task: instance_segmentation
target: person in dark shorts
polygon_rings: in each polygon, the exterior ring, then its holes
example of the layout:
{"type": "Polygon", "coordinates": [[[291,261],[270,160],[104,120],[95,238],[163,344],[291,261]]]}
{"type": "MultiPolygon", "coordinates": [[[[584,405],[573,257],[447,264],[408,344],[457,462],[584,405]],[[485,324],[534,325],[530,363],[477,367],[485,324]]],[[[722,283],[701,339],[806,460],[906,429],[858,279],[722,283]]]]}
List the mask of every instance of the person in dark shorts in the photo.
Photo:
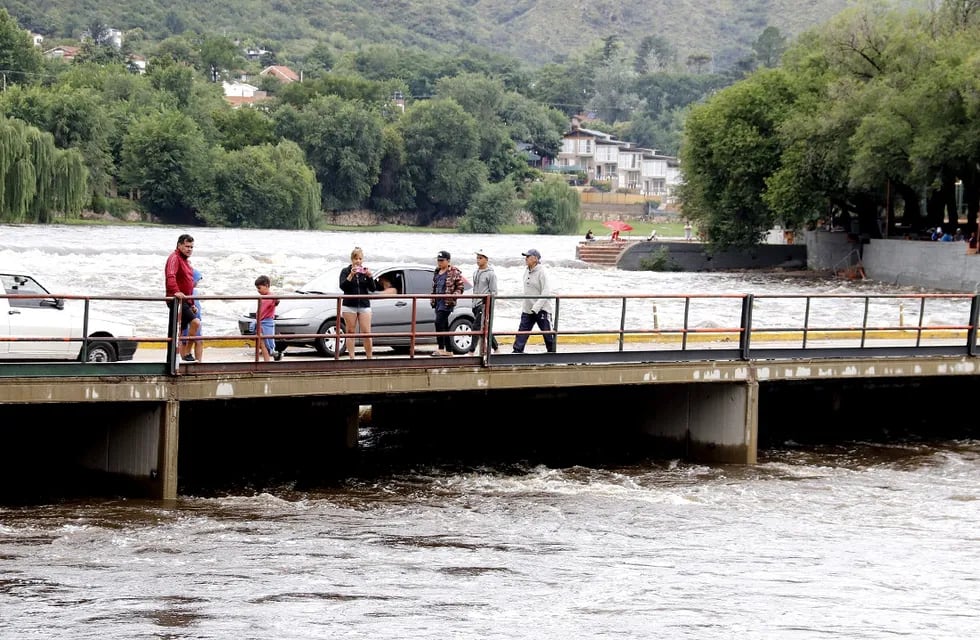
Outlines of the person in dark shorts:
{"type": "MultiPolygon", "coordinates": [[[[180,303],[180,321],[179,334],[186,329],[189,336],[199,336],[201,322],[193,296],[194,282],[193,268],[189,261],[194,249],[194,238],[188,234],[181,234],[178,238],[176,247],[167,260],[165,266],[165,295],[170,299],[167,304],[180,303]]],[[[191,352],[193,347],[189,340],[179,345],[179,354],[184,361],[192,362],[197,360],[191,352]]]]}

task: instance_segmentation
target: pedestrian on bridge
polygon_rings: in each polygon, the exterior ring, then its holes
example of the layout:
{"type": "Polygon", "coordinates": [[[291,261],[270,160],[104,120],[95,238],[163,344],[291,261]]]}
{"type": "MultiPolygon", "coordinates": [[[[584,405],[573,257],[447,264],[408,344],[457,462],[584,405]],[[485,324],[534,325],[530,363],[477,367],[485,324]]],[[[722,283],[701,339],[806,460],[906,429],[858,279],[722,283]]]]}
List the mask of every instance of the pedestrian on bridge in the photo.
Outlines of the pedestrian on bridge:
{"type": "MultiPolygon", "coordinates": [[[[339,286],[344,293],[353,296],[365,296],[377,290],[377,284],[370,269],[364,265],[364,251],[359,247],[355,247],[350,254],[351,263],[342,269],[339,276],[339,286]]],[[[368,297],[348,298],[342,300],[342,312],[345,332],[370,334],[372,330],[372,318],[371,301],[368,297]]],[[[362,340],[366,358],[370,360],[373,356],[373,339],[365,336],[362,340]]],[[[351,359],[355,359],[355,338],[351,337],[346,340],[346,347],[351,359]]]]}
{"type": "MultiPolygon", "coordinates": [[[[188,234],[181,234],[178,238],[176,248],[169,256],[165,264],[165,295],[173,300],[167,301],[171,306],[175,304],[179,305],[180,325],[178,329],[178,334],[187,329],[187,336],[199,336],[201,320],[197,316],[198,310],[193,296],[194,284],[193,268],[189,261],[194,248],[194,238],[188,234]]],[[[189,341],[184,341],[178,345],[179,354],[184,361],[192,362],[196,360],[195,356],[191,353],[192,347],[189,341]]]]}
{"type": "Polygon", "coordinates": [[[437,333],[437,349],[430,354],[434,356],[452,356],[449,320],[457,301],[455,296],[461,295],[464,291],[464,278],[459,268],[450,263],[451,255],[448,251],[442,250],[437,253],[437,266],[434,271],[433,276],[432,294],[441,296],[437,298],[433,297],[429,302],[435,310],[435,329],[437,333]],[[453,297],[445,297],[441,294],[452,294],[453,297]]]}
{"type": "Polygon", "coordinates": [[[550,353],[556,352],[556,340],[554,334],[550,333],[552,329],[550,318],[552,310],[552,292],[546,271],[541,262],[541,253],[535,249],[530,249],[522,254],[525,259],[526,268],[524,274],[524,296],[535,296],[523,300],[522,311],[519,328],[519,334],[515,338],[513,346],[513,353],[523,353],[529,336],[528,332],[532,330],[536,324],[542,332],[546,350],[550,353]]]}
{"type": "MultiPolygon", "coordinates": [[[[498,292],[497,278],[492,266],[489,265],[489,258],[483,250],[478,250],[476,254],[477,268],[473,275],[473,284],[472,291],[473,295],[496,296],[498,292]]],[[[486,296],[485,298],[474,299],[473,304],[474,321],[473,330],[477,332],[482,331],[484,318],[488,320],[486,304],[486,296]]],[[[469,351],[473,354],[478,349],[481,339],[479,335],[475,335],[469,351]]],[[[491,346],[494,353],[498,352],[499,344],[490,331],[491,346]]]]}

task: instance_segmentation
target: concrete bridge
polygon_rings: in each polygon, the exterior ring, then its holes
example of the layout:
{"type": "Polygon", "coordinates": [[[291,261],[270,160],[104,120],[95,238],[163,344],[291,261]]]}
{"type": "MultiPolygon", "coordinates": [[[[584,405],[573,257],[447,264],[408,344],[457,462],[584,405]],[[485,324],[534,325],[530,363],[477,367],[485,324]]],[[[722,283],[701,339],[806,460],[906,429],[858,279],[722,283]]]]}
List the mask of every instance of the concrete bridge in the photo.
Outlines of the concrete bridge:
{"type": "MultiPolygon", "coordinates": [[[[0,496],[22,484],[74,482],[79,471],[110,490],[165,499],[176,499],[182,486],[269,466],[315,477],[342,472],[355,462],[359,426],[368,410],[373,425],[415,429],[440,428],[447,438],[475,438],[500,444],[525,432],[596,443],[628,440],[647,455],[716,463],[755,464],[761,438],[791,422],[816,430],[839,430],[859,415],[897,424],[934,415],[933,396],[975,398],[980,380],[976,327],[978,296],[952,295],[916,296],[765,296],[806,302],[803,322],[776,326],[752,319],[760,300],[752,296],[723,296],[736,301],[742,312],[737,326],[697,328],[686,311],[681,324],[642,329],[620,325],[606,330],[555,329],[559,353],[492,354],[433,359],[423,352],[365,360],[327,359],[305,354],[270,363],[242,356],[241,349],[214,348],[204,363],[177,366],[171,335],[168,349],[146,350],[147,359],[120,363],[0,363],[0,496]],[[956,305],[943,325],[883,324],[868,310],[902,298],[912,307],[929,303],[956,305]],[[819,302],[831,303],[842,321],[839,327],[815,322],[819,302]],[[849,320],[843,309],[852,304],[864,309],[863,320],[849,320]]],[[[556,327],[560,325],[560,309],[580,298],[593,305],[614,299],[625,305],[648,296],[564,296],[557,301],[556,327]]],[[[960,407],[944,404],[943,419],[953,421],[972,416],[972,402],[960,407]]],[[[664,304],[673,297],[688,305],[720,296],[651,296],[664,304]]]]}

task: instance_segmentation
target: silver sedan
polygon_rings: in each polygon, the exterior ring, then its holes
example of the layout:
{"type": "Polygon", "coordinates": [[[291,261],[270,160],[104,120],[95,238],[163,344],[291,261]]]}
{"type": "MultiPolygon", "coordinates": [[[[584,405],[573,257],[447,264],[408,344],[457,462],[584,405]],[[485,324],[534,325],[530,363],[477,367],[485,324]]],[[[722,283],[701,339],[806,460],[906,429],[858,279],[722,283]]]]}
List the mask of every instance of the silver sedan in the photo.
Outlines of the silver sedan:
{"type": "MultiPolygon", "coordinates": [[[[290,345],[314,347],[321,355],[333,357],[338,347],[344,352],[345,338],[337,339],[337,299],[312,296],[342,294],[339,284],[340,267],[323,273],[294,293],[301,295],[310,295],[309,299],[283,299],[276,308],[275,333],[283,337],[276,339],[276,350],[283,351],[290,345]],[[287,335],[317,334],[317,337],[288,338],[287,335]]],[[[396,296],[377,294],[371,299],[372,321],[372,333],[411,333],[413,309],[415,314],[414,332],[435,332],[435,313],[430,304],[432,285],[433,267],[421,265],[399,265],[372,266],[373,275],[377,281],[384,275],[398,291],[396,296]],[[424,296],[414,299],[402,296],[411,294],[424,296]]],[[[454,354],[465,354],[472,346],[473,336],[466,333],[472,331],[473,323],[472,299],[460,298],[450,318],[450,331],[455,332],[450,342],[454,354]]],[[[373,337],[374,346],[388,346],[397,352],[408,353],[412,343],[411,336],[373,337]]],[[[242,334],[251,334],[255,316],[254,311],[238,318],[239,329],[242,334]]],[[[415,345],[429,345],[437,343],[435,335],[415,336],[415,345]]],[[[469,294],[472,286],[467,282],[463,293],[469,294]]],[[[341,332],[345,329],[342,318],[340,322],[341,332]]]]}

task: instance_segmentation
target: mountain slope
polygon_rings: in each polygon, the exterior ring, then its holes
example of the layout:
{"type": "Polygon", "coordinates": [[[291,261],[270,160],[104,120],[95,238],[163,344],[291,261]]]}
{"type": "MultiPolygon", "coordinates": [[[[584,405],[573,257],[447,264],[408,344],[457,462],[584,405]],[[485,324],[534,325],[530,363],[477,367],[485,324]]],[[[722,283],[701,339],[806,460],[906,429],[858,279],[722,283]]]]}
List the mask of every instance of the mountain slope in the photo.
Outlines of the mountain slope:
{"type": "MultiPolygon", "coordinates": [[[[139,3],[118,3],[107,0],[0,0],[22,25],[54,39],[76,37],[96,20],[123,31],[139,27],[154,41],[183,30],[223,34],[232,37],[250,37],[288,55],[302,55],[317,41],[330,42],[341,48],[355,40],[443,50],[475,45],[538,64],[584,52],[602,38],[615,35],[631,50],[646,36],[662,36],[673,46],[681,63],[691,54],[711,54],[716,70],[722,70],[750,52],[750,46],[768,25],[791,37],[827,20],[850,4],[849,0],[599,0],[376,0],[366,3],[350,0],[212,0],[204,4],[196,0],[144,0],[139,3]]],[[[901,4],[924,6],[927,0],[907,0],[901,4]]]]}

